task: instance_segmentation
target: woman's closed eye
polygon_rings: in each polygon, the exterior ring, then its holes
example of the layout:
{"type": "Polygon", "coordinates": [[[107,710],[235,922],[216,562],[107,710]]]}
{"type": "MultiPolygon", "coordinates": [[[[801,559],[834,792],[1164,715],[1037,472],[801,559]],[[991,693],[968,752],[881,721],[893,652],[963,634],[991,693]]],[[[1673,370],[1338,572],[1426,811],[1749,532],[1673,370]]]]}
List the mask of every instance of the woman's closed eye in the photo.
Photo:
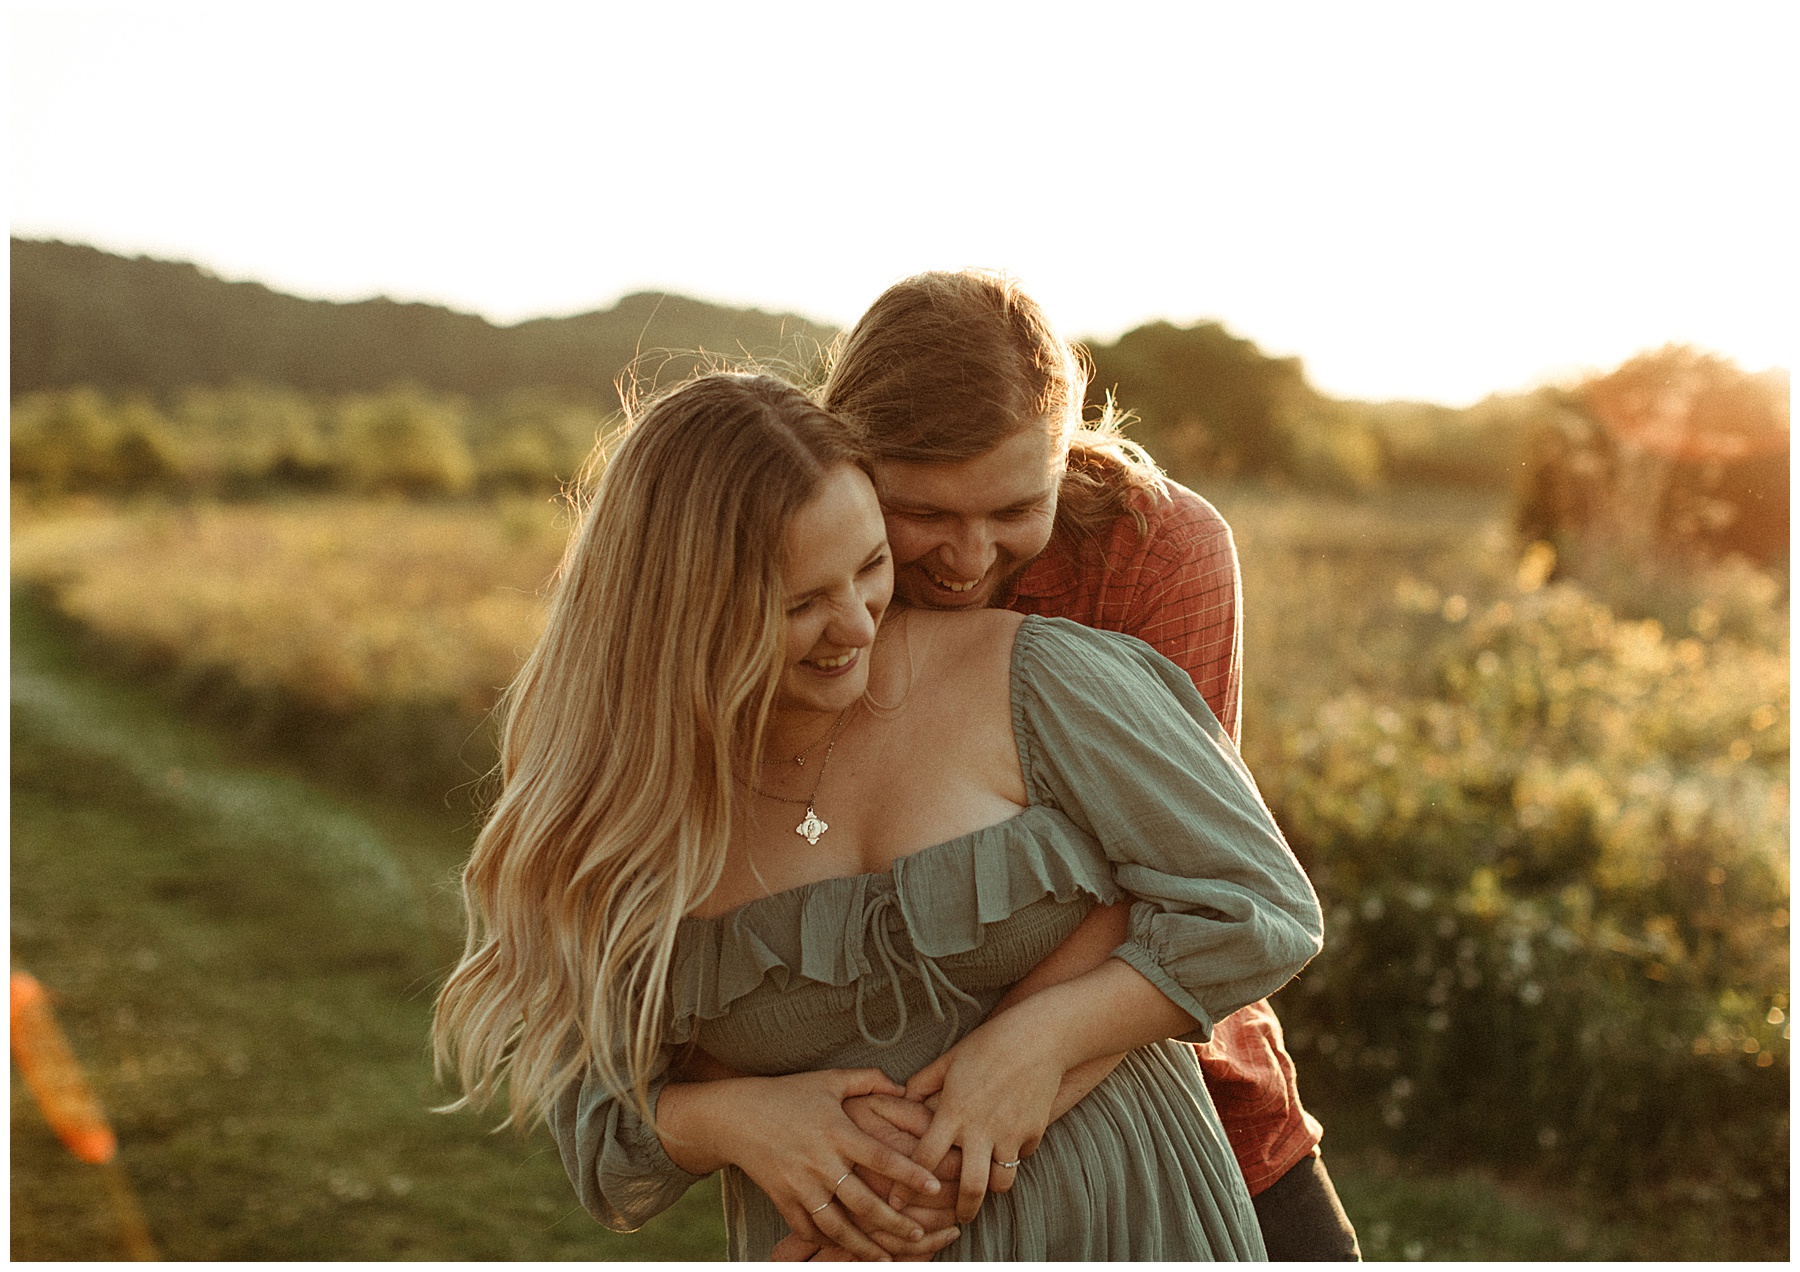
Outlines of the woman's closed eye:
{"type": "MultiPolygon", "coordinates": [[[[810,611],[825,599],[825,594],[816,593],[788,607],[784,612],[788,618],[798,618],[810,611]]],[[[858,578],[878,572],[889,560],[885,551],[877,554],[857,570],[858,578]]]]}

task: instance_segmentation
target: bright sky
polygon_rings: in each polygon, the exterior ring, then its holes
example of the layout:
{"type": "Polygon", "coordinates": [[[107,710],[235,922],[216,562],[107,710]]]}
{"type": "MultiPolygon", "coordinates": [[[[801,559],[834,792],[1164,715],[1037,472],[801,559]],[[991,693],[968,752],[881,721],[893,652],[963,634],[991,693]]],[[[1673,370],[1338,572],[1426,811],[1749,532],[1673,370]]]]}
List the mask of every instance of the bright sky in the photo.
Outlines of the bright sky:
{"type": "Polygon", "coordinates": [[[921,269],[987,265],[1016,273],[1069,335],[1109,339],[1141,321],[1215,319],[1274,353],[1301,355],[1316,386],[1340,396],[1469,402],[1677,340],[1729,354],[1749,369],[1792,364],[1795,322],[1795,5],[1780,2],[1242,3],[938,3],[449,3],[15,4],[11,4],[11,232],[181,260],[311,297],[428,299],[502,320],[603,308],[628,290],[660,289],[849,323],[890,282],[921,269]]]}

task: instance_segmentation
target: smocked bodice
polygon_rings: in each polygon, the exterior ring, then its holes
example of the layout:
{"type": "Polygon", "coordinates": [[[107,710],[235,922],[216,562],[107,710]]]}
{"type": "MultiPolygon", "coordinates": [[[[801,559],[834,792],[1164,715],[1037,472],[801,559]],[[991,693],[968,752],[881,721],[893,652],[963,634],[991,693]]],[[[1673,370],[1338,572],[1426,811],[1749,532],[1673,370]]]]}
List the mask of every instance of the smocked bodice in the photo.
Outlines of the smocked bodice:
{"type": "Polygon", "coordinates": [[[677,1042],[696,1038],[710,1055],[744,1072],[771,1073],[811,1068],[877,1066],[902,1081],[983,1019],[1006,990],[1067,937],[1094,903],[1121,896],[1100,846],[1054,808],[1033,805],[1011,819],[901,858],[886,872],[827,879],[759,899],[717,918],[686,920],[679,933],[672,982],[677,1042]]]}

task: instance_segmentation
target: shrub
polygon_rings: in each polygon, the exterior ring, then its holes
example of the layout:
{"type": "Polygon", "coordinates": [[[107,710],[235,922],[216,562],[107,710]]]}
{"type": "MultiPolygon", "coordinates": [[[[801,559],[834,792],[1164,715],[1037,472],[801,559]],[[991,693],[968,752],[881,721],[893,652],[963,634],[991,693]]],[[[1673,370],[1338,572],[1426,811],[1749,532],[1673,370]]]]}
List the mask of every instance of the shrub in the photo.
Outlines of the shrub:
{"type": "Polygon", "coordinates": [[[520,391],[477,404],[400,385],[383,393],[327,397],[247,383],[223,388],[191,387],[160,405],[138,395],[115,400],[89,387],[41,392],[15,402],[12,414],[12,479],[27,496],[64,492],[139,493],[239,497],[328,489],[432,498],[476,492],[553,492],[572,482],[615,416],[546,391],[520,391]]]}
{"type": "Polygon", "coordinates": [[[1765,577],[1759,603],[1746,603],[1741,565],[1714,576],[1722,604],[1696,604],[1682,630],[1623,617],[1573,584],[1545,584],[1554,554],[1539,544],[1511,570],[1462,577],[1454,594],[1408,571],[1390,583],[1386,608],[1370,604],[1346,639],[1378,645],[1397,672],[1336,685],[1291,666],[1270,740],[1252,761],[1269,800],[1327,902],[1327,949],[1280,1005],[1309,1083],[1339,1108],[1370,1102],[1397,1147],[1459,1151],[1491,1161],[1528,1159],[1621,1184],[1710,1172],[1716,1185],[1773,1202],[1786,1199],[1788,646],[1778,587],[1765,577]]]}
{"type": "Polygon", "coordinates": [[[464,436],[462,413],[454,403],[433,399],[415,390],[397,388],[376,396],[347,398],[338,409],[337,424],[346,475],[353,488],[367,492],[409,494],[461,494],[474,486],[475,466],[464,436]]]}

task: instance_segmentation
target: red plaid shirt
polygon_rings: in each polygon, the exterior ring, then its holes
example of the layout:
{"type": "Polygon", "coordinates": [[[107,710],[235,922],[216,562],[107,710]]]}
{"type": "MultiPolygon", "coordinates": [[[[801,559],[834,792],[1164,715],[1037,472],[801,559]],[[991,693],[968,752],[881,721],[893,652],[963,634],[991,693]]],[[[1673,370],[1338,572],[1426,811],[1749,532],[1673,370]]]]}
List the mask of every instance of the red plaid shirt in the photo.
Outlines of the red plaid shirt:
{"type": "MultiPolygon", "coordinates": [[[[1138,636],[1185,670],[1234,742],[1238,740],[1242,690],[1241,584],[1237,555],[1229,526],[1208,501],[1174,482],[1166,482],[1169,501],[1138,497],[1149,531],[1140,537],[1133,518],[1121,515],[1099,546],[1099,559],[1081,557],[1059,537],[1019,576],[1007,607],[1021,613],[1068,618],[1088,626],[1138,636]]],[[[1323,1129],[1300,1105],[1294,1064],[1286,1051],[1280,1023],[1266,1000],[1243,1008],[1215,1026],[1210,1042],[1195,1047],[1204,1078],[1251,1194],[1263,1191],[1316,1148],[1323,1129]]]]}

